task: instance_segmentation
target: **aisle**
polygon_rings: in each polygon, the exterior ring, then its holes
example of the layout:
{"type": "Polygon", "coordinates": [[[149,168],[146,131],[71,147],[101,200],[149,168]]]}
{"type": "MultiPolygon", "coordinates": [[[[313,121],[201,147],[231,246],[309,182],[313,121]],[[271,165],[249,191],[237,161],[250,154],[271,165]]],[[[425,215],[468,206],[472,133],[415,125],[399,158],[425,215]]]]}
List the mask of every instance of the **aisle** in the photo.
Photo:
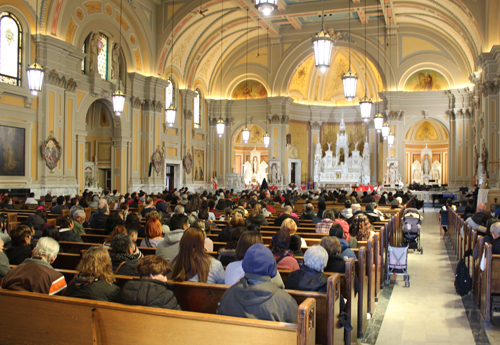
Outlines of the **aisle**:
{"type": "Polygon", "coordinates": [[[408,345],[413,344],[476,344],[474,339],[461,297],[455,293],[454,282],[454,274],[443,239],[439,236],[438,217],[438,208],[434,209],[426,207],[421,233],[424,255],[417,252],[409,254],[408,264],[411,288],[404,288],[403,276],[392,277],[391,282],[394,286],[376,343],[381,345],[402,344],[408,345]]]}

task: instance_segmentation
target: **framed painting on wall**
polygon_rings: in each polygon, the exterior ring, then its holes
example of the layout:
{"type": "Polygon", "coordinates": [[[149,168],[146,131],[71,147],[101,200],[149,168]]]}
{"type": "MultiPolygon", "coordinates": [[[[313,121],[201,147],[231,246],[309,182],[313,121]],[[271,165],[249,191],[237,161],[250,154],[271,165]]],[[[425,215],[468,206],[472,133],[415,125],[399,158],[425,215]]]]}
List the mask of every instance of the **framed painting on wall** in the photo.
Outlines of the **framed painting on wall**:
{"type": "Polygon", "coordinates": [[[205,180],[204,167],[204,151],[202,150],[195,149],[193,150],[194,154],[194,181],[198,181],[202,182],[205,180]]]}
{"type": "Polygon", "coordinates": [[[51,135],[43,142],[41,148],[41,152],[42,156],[45,161],[47,166],[51,171],[56,168],[59,161],[62,155],[62,148],[60,144],[56,138],[51,135]]]}
{"type": "Polygon", "coordinates": [[[6,126],[0,126],[0,176],[25,176],[25,129],[21,128],[6,126]]]}

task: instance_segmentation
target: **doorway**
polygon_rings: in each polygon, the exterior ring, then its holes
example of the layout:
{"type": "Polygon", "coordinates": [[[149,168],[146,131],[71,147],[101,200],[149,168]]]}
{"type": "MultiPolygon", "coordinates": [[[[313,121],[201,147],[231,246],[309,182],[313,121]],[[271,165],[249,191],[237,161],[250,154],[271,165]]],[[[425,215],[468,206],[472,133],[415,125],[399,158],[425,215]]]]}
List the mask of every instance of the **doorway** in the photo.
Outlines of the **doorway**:
{"type": "Polygon", "coordinates": [[[102,188],[104,190],[111,190],[111,180],[112,182],[111,173],[111,169],[98,169],[98,174],[99,180],[98,187],[102,188]]]}
{"type": "Polygon", "coordinates": [[[175,189],[175,166],[173,165],[167,165],[166,168],[166,187],[168,191],[171,191],[175,189]]]}
{"type": "Polygon", "coordinates": [[[296,177],[295,179],[296,173],[296,164],[298,163],[291,163],[291,179],[290,183],[296,184],[296,177]]]}

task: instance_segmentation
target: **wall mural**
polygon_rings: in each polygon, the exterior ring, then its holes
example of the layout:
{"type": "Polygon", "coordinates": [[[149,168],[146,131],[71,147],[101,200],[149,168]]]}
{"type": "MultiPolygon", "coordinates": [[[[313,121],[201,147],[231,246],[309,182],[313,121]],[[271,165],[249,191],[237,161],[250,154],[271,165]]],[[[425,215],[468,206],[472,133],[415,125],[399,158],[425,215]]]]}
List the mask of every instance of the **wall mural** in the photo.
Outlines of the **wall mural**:
{"type": "Polygon", "coordinates": [[[194,181],[199,181],[203,182],[204,180],[204,151],[202,150],[195,149],[193,150],[194,154],[194,181]]]}
{"type": "Polygon", "coordinates": [[[408,78],[406,82],[404,87],[404,91],[410,91],[408,92],[419,91],[423,91],[442,90],[449,89],[449,84],[446,78],[440,73],[434,70],[425,69],[416,72],[408,78]]]}
{"type": "Polygon", "coordinates": [[[231,96],[232,99],[243,99],[248,98],[250,99],[267,97],[267,91],[263,84],[258,81],[254,80],[246,80],[248,81],[243,81],[238,84],[233,90],[231,96]]]}
{"type": "Polygon", "coordinates": [[[25,176],[25,128],[20,128],[5,126],[0,126],[0,176],[25,176]]]}

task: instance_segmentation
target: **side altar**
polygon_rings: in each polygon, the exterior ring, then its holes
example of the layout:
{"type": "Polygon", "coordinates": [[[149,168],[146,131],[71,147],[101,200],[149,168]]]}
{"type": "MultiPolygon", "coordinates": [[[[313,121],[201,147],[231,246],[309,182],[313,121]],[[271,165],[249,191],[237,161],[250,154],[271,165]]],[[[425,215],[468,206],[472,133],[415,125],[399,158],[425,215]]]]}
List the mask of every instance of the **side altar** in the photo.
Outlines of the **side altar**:
{"type": "Polygon", "coordinates": [[[362,156],[357,148],[359,143],[355,143],[355,148],[351,153],[349,149],[349,144],[348,135],[345,131],[345,124],[342,116],[340,127],[340,131],[337,135],[337,140],[335,150],[335,155],[331,148],[332,143],[327,143],[328,149],[323,156],[322,147],[320,143],[316,144],[314,159],[314,181],[318,187],[334,186],[337,187],[348,187],[352,185],[361,183],[365,185],[370,184],[370,158],[371,150],[367,139],[365,140],[362,156]],[[341,154],[343,149],[343,159],[341,154]]]}

